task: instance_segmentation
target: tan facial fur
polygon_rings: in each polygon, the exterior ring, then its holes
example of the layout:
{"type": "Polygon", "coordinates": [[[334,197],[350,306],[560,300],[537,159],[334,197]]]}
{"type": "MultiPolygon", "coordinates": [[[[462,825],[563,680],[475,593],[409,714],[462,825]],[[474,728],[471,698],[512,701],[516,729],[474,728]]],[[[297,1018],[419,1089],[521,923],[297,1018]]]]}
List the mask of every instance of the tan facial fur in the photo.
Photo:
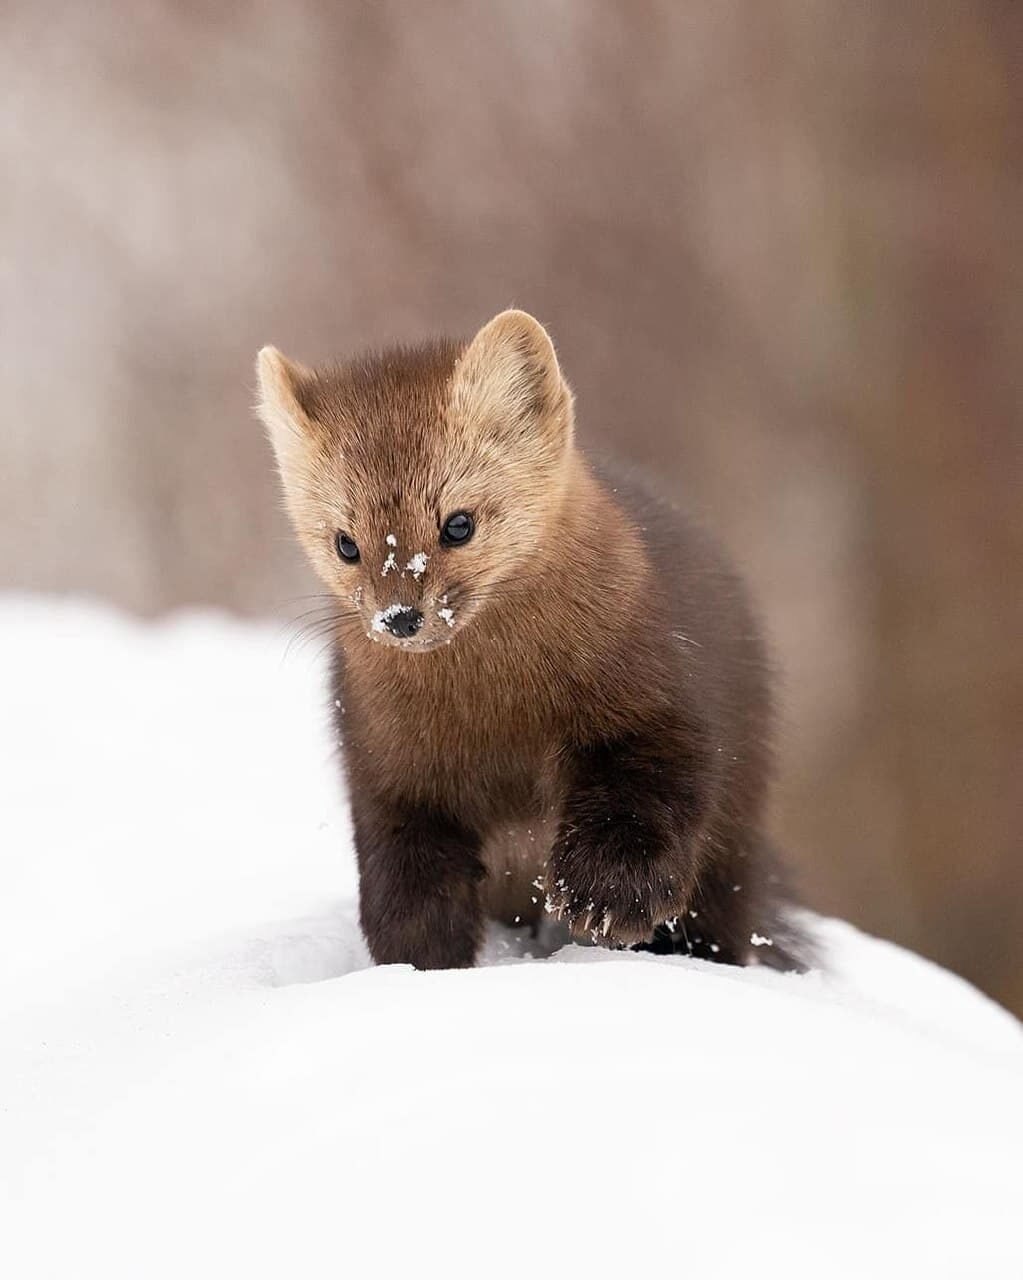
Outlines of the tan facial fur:
{"type": "Polygon", "coordinates": [[[505,311],[489,323],[464,347],[445,342],[316,373],[291,361],[270,346],[258,354],[259,412],[274,447],[290,517],[317,573],[369,639],[420,653],[451,642],[500,591],[505,580],[525,572],[558,511],[572,459],[573,403],[548,335],[538,322],[521,311],[505,311]],[[384,627],[387,609],[415,607],[425,616],[421,630],[411,639],[398,640],[384,627]],[[463,511],[472,514],[476,532],[464,546],[442,547],[439,530],[450,515],[463,511]],[[358,544],[361,560],[348,564],[337,554],[336,537],[341,530],[358,544]]]}

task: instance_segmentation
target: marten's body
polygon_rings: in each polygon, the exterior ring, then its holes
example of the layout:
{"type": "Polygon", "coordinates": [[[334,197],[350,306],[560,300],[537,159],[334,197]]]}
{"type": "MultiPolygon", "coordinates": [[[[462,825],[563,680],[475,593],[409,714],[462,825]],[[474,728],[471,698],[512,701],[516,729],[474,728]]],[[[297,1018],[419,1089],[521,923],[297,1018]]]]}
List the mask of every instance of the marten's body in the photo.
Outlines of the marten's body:
{"type": "Polygon", "coordinates": [[[275,443],[291,515],[318,571],[339,599],[334,694],[349,782],[359,863],[362,925],[374,959],[433,968],[473,964],[487,915],[524,924],[549,911],[598,944],[669,947],[723,961],[796,965],[791,928],[779,915],[763,827],[771,711],[761,642],[742,589],[713,544],[672,510],[608,470],[598,476],[572,443],[572,401],[543,328],[522,312],[497,316],[466,348],[447,343],[381,356],[320,375],[294,366],[273,350],[261,354],[262,412],[275,443]]]}

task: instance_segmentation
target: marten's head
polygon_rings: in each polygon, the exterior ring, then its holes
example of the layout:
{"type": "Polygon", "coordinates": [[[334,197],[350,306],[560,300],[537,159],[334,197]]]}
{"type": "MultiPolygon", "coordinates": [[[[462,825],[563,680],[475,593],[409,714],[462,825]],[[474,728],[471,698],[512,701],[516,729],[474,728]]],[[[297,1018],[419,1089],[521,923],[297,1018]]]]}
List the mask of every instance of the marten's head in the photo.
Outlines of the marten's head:
{"type": "Polygon", "coordinates": [[[361,621],[369,638],[420,653],[452,640],[478,613],[507,595],[517,578],[532,574],[561,506],[572,454],[573,402],[546,330],[528,314],[510,309],[494,318],[467,345],[439,342],[415,349],[395,349],[327,371],[304,369],[270,346],[259,353],[260,414],[274,446],[290,517],[318,575],[361,621]]]}

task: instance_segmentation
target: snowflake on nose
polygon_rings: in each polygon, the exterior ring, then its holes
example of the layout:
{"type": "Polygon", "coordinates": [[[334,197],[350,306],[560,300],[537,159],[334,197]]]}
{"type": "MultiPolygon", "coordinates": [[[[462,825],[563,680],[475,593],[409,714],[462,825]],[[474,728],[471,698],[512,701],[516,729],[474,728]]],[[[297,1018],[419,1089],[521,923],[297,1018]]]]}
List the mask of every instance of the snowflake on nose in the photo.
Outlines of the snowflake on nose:
{"type": "Polygon", "coordinates": [[[417,581],[425,571],[429,557],[426,552],[420,551],[412,556],[406,565],[406,571],[411,572],[413,576],[417,581]]]}
{"type": "Polygon", "coordinates": [[[398,540],[396,536],[393,532],[389,532],[384,539],[386,545],[389,549],[381,570],[381,576],[385,577],[392,571],[399,572],[399,567],[395,555],[395,549],[398,544],[398,540]]]}

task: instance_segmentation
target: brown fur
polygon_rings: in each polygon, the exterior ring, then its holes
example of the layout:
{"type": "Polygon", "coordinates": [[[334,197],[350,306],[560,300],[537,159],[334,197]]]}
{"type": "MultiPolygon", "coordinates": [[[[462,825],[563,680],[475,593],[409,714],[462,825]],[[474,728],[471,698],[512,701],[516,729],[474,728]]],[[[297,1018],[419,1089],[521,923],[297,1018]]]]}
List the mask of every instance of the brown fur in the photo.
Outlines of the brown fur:
{"type": "Polygon", "coordinates": [[[760,639],[739,584],[706,538],[637,486],[598,475],[574,445],[572,398],[545,330],[524,312],[504,312],[465,346],[440,341],[313,373],[267,348],[260,355],[261,413],[274,443],[290,515],[315,568],[338,600],[335,687],[356,832],[363,926],[374,958],[430,967],[473,963],[485,915],[534,918],[537,899],[580,935],[608,945],[649,944],[736,962],[794,963],[774,901],[761,825],[768,764],[769,701],[760,639]],[[418,634],[403,641],[374,626],[374,616],[394,603],[420,610],[426,619],[418,634]],[[477,532],[465,546],[441,547],[438,531],[456,510],[472,512],[477,532]],[[342,562],[334,542],[340,529],[359,543],[360,563],[342,562]],[[776,944],[750,951],[754,932],[776,944]]]}

